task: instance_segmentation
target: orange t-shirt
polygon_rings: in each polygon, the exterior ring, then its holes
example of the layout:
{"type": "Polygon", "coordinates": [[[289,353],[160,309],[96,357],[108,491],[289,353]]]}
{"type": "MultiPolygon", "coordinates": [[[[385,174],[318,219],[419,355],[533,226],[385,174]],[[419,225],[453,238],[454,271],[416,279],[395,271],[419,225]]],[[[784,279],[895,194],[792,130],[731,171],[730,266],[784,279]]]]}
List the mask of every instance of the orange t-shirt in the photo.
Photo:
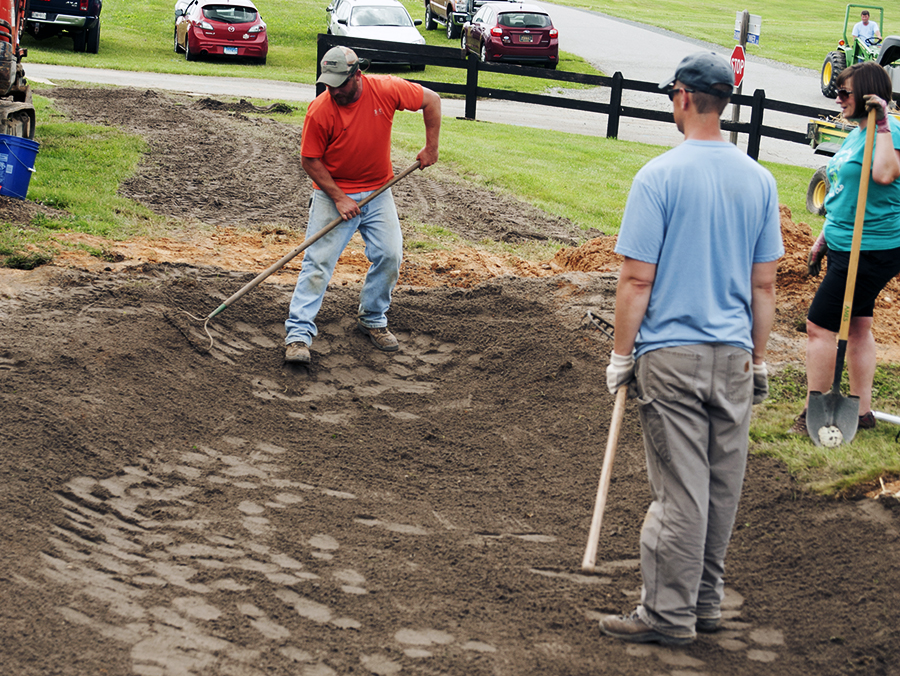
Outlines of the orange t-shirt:
{"type": "Polygon", "coordinates": [[[392,121],[395,110],[418,110],[423,106],[423,86],[392,76],[362,76],[362,96],[349,106],[337,105],[326,90],[309,105],[303,126],[301,141],[301,156],[320,160],[338,185],[346,194],[378,189],[394,177],[390,154],[392,121]]]}

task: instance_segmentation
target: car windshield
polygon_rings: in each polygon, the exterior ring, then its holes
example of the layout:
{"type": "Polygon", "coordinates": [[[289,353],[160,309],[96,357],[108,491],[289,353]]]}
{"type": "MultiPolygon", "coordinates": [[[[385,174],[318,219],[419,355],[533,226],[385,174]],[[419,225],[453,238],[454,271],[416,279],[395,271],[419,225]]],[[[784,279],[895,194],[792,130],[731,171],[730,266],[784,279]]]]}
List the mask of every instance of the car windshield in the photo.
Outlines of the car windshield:
{"type": "Polygon", "coordinates": [[[353,9],[350,20],[350,25],[359,26],[413,26],[412,22],[407,12],[401,7],[367,6],[361,6],[353,9]]]}
{"type": "Polygon", "coordinates": [[[208,5],[203,8],[203,14],[205,18],[209,20],[232,24],[247,23],[255,21],[257,16],[257,12],[254,8],[248,7],[240,7],[225,5],[208,5]]]}
{"type": "Polygon", "coordinates": [[[502,26],[513,28],[543,28],[552,26],[549,16],[545,14],[530,13],[522,12],[507,12],[500,14],[498,23],[502,26]]]}

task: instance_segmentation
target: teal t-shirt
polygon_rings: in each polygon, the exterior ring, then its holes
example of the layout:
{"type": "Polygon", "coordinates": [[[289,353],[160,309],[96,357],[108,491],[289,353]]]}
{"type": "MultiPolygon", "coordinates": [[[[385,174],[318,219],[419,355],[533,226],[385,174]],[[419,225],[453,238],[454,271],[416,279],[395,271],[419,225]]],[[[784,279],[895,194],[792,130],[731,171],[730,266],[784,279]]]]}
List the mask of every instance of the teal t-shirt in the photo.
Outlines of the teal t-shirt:
{"type": "MultiPolygon", "coordinates": [[[[826,241],[830,249],[841,251],[850,251],[856,214],[865,141],[865,132],[857,127],[847,136],[838,152],[832,157],[827,166],[827,172],[830,188],[825,200],[826,218],[824,229],[826,241]]],[[[868,187],[862,237],[861,250],[882,250],[900,247],[900,178],[887,185],[880,185],[870,179],[868,187]]],[[[894,149],[900,149],[900,122],[891,116],[889,121],[894,149]]]]}

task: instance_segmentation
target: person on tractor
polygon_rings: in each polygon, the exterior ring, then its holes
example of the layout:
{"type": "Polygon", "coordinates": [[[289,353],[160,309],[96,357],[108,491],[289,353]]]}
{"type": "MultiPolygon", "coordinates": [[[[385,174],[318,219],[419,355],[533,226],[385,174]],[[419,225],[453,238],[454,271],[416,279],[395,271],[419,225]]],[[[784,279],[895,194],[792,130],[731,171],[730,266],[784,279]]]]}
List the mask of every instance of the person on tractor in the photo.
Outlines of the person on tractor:
{"type": "Polygon", "coordinates": [[[870,15],[868,10],[862,10],[861,15],[861,21],[856,23],[852,31],[852,36],[862,41],[867,45],[874,44],[869,42],[873,38],[881,38],[878,24],[874,21],[870,21],[870,15]]]}

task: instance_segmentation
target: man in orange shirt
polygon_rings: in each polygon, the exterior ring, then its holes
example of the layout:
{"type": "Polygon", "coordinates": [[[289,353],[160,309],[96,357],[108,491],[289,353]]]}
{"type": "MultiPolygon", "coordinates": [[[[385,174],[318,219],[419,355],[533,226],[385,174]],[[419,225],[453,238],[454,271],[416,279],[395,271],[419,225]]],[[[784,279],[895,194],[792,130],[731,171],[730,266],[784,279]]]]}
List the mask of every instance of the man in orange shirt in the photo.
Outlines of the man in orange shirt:
{"type": "Polygon", "coordinates": [[[386,314],[390,306],[391,294],[398,280],[402,254],[402,233],[391,191],[386,191],[360,209],[358,203],[393,178],[390,150],[393,115],[398,110],[423,110],[426,144],[417,156],[420,170],[437,162],[441,111],[440,98],[436,93],[417,84],[392,76],[367,76],[362,73],[357,55],[347,47],[333,47],[322,58],[319,82],[327,89],[310,104],[304,123],[301,144],[301,165],[315,183],[306,235],[310,238],[339,216],[344,221],[306,250],[286,321],[286,362],[309,363],[309,348],[317,332],[315,320],[338,258],[358,229],[365,244],[365,253],[371,264],[361,291],[357,326],[379,350],[394,351],[400,349],[396,337],[388,330],[386,314]]]}

